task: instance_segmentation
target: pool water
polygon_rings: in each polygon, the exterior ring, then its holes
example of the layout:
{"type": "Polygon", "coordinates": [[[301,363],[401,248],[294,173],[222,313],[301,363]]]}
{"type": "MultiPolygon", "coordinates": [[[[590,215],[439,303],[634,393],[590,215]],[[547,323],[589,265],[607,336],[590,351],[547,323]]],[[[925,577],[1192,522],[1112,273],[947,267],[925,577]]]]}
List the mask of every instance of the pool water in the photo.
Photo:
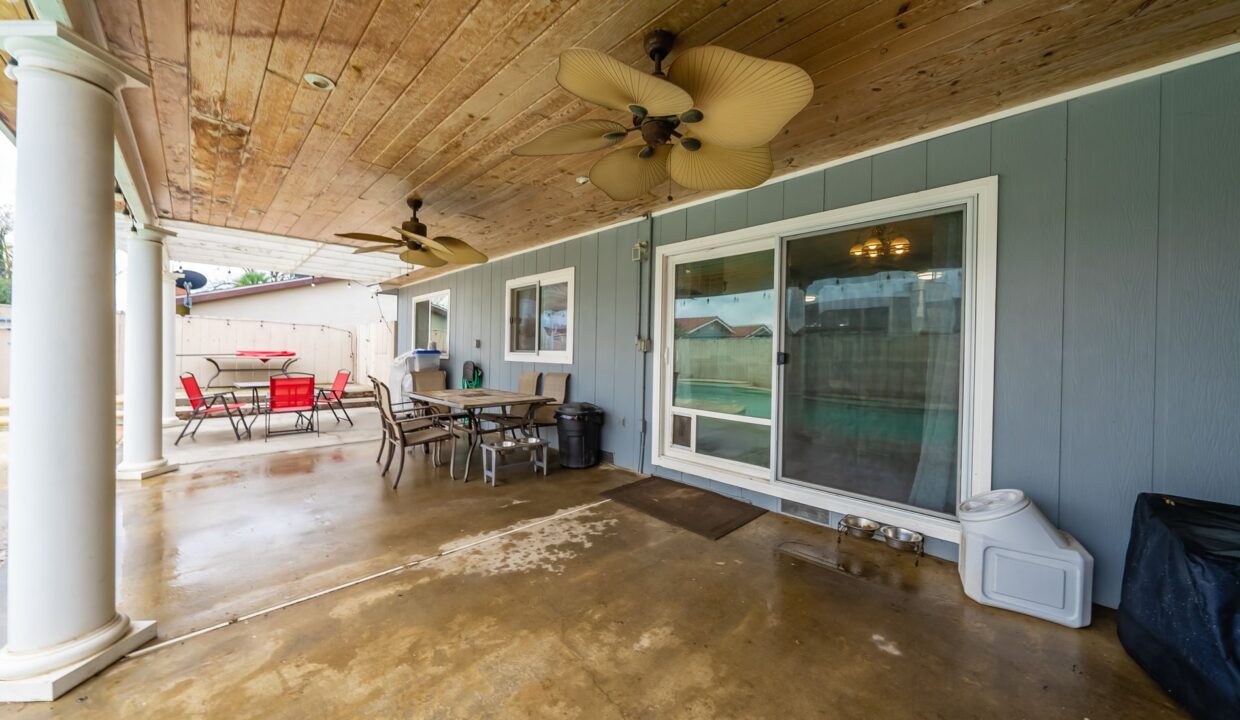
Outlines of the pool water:
{"type": "Polygon", "coordinates": [[[746,385],[688,380],[681,380],[676,383],[675,394],[675,405],[680,407],[742,415],[749,417],[770,419],[771,415],[771,390],[746,385]]]}
{"type": "MultiPolygon", "coordinates": [[[[921,444],[925,442],[950,445],[955,443],[955,411],[944,422],[933,425],[942,437],[926,438],[925,412],[921,409],[876,406],[855,402],[809,397],[791,397],[786,399],[785,416],[786,430],[814,434],[853,436],[890,442],[921,444]]],[[[746,385],[690,380],[680,380],[675,387],[675,406],[769,419],[771,415],[771,390],[746,385]]]]}

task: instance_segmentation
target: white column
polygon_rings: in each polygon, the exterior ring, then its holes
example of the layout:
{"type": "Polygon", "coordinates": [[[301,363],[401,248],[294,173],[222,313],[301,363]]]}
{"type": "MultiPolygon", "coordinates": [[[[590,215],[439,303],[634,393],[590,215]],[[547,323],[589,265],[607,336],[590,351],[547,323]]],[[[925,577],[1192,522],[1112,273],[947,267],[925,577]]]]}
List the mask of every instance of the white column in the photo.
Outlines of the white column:
{"type": "Polygon", "coordinates": [[[13,293],[9,491],[7,644],[0,651],[0,700],[48,700],[64,692],[155,635],[154,622],[132,622],[116,608],[116,514],[114,369],[115,365],[113,250],[113,117],[118,89],[141,75],[55,23],[31,22],[0,24],[6,49],[19,64],[10,70],[17,81],[19,116],[16,215],[18,236],[13,293]]]}
{"type": "Polygon", "coordinates": [[[141,480],[177,469],[163,456],[163,426],[164,364],[163,231],[143,226],[130,236],[127,247],[126,292],[127,296],[125,317],[123,457],[116,476],[124,480],[141,480]]]}
{"type": "Polygon", "coordinates": [[[163,351],[163,386],[162,405],[163,427],[178,427],[182,422],[176,417],[176,391],[178,384],[175,353],[176,345],[176,322],[175,277],[169,269],[166,247],[162,261],[162,303],[163,333],[162,337],[163,351]]]}

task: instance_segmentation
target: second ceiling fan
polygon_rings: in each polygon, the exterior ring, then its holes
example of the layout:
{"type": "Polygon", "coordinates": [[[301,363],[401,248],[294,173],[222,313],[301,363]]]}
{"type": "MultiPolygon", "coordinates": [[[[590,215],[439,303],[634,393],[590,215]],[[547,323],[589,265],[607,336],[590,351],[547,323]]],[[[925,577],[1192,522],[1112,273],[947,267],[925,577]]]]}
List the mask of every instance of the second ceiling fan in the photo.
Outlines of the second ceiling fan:
{"type": "Polygon", "coordinates": [[[395,238],[364,232],[335,233],[339,237],[377,243],[377,245],[355,249],[354,254],[388,251],[404,247],[400,254],[401,261],[428,267],[438,267],[448,264],[478,264],[487,262],[488,257],[464,241],[451,236],[437,236],[431,239],[427,226],[418,219],[417,214],[423,205],[422,199],[412,195],[406,201],[412,212],[412,218],[393,228],[401,237],[395,238]]]}
{"type": "Polygon", "coordinates": [[[515,155],[540,156],[592,152],[622,142],[632,131],[640,134],[643,143],[619,148],[598,160],[590,170],[589,180],[614,200],[623,201],[639,198],[669,179],[690,190],[723,190],[755,187],[769,178],[774,171],[768,143],[810,102],[814,88],[808,73],[795,65],[753,57],[719,46],[694,47],[679,55],[665,76],[661,68],[673,45],[675,34],[659,29],[647,34],[644,47],[656,66],[653,74],[647,74],[593,49],[571,48],[561,53],[557,82],[566,90],[593,104],[632,114],[631,126],[604,119],[583,120],[552,128],[513,150],[515,155]]]}

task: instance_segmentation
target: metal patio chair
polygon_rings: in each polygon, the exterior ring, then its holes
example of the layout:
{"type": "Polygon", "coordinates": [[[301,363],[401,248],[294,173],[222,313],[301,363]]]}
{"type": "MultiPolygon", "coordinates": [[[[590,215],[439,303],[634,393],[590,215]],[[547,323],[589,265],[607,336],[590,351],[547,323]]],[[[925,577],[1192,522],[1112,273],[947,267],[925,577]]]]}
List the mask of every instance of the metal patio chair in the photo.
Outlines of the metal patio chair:
{"type": "Polygon", "coordinates": [[[272,376],[269,382],[269,396],[265,414],[265,442],[270,436],[312,431],[319,434],[318,409],[316,394],[315,379],[313,375],[301,373],[288,373],[272,376]],[[296,417],[294,429],[271,431],[271,417],[277,414],[294,414],[296,417]]]}
{"type": "Polygon", "coordinates": [[[536,436],[541,437],[541,427],[555,427],[557,423],[556,412],[565,402],[567,398],[567,391],[570,373],[549,373],[544,376],[543,382],[542,395],[553,398],[553,402],[538,406],[534,411],[530,424],[536,436]]]}
{"type": "Polygon", "coordinates": [[[385,448],[390,452],[381,474],[385,475],[390,468],[393,459],[399,452],[400,460],[392,486],[395,490],[400,482],[408,448],[422,447],[428,450],[434,445],[432,462],[435,467],[442,466],[441,449],[444,441],[451,441],[450,453],[455,454],[455,432],[451,429],[452,415],[427,414],[400,420],[393,408],[390,392],[386,384],[372,377],[384,432],[379,454],[381,458],[385,448]]]}
{"type": "Polygon", "coordinates": [[[240,403],[233,391],[227,391],[204,395],[193,372],[184,372],[179,376],[181,384],[188,397],[191,408],[190,416],[174,444],[178,445],[188,431],[192,439],[195,435],[202,422],[209,417],[225,417],[229,420],[237,440],[240,441],[242,428],[248,438],[251,434],[250,429],[254,420],[247,424],[244,417],[244,411],[252,407],[250,404],[240,403]],[[193,430],[189,431],[192,424],[193,430]]]}
{"type": "Polygon", "coordinates": [[[350,371],[342,369],[338,371],[331,388],[321,388],[317,390],[316,404],[327,407],[332,413],[337,422],[341,419],[337,413],[337,408],[351,426],[354,424],[343,403],[343,395],[351,375],[350,371]]]}
{"type": "MultiPolygon", "coordinates": [[[[498,413],[481,413],[478,418],[493,423],[499,427],[501,433],[510,432],[515,439],[517,430],[520,429],[527,434],[526,428],[529,421],[530,406],[527,404],[509,406],[498,413]]],[[[527,371],[521,373],[518,380],[517,393],[533,395],[538,393],[539,382],[542,377],[542,373],[537,371],[527,371]]]]}

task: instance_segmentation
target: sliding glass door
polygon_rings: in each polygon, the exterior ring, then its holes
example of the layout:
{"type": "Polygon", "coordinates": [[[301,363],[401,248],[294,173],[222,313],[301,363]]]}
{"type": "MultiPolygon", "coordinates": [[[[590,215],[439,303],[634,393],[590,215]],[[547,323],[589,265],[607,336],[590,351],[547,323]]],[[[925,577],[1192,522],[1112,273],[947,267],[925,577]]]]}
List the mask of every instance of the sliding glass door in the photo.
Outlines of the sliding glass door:
{"type": "Polygon", "coordinates": [[[958,206],[924,214],[884,219],[882,223],[805,235],[786,239],[783,345],[788,361],[782,376],[782,479],[944,516],[953,516],[957,500],[961,394],[965,211],[958,206]]]}
{"type": "Polygon", "coordinates": [[[955,510],[960,500],[990,489],[997,211],[997,178],[988,178],[657,247],[655,361],[652,464],[836,512],[859,514],[952,541],[960,539],[955,510]]]}
{"type": "Polygon", "coordinates": [[[776,303],[774,242],[766,241],[718,251],[691,253],[671,260],[666,277],[665,340],[664,390],[665,394],[664,450],[673,456],[698,457],[733,468],[748,468],[767,477],[771,466],[773,350],[776,303]]]}

